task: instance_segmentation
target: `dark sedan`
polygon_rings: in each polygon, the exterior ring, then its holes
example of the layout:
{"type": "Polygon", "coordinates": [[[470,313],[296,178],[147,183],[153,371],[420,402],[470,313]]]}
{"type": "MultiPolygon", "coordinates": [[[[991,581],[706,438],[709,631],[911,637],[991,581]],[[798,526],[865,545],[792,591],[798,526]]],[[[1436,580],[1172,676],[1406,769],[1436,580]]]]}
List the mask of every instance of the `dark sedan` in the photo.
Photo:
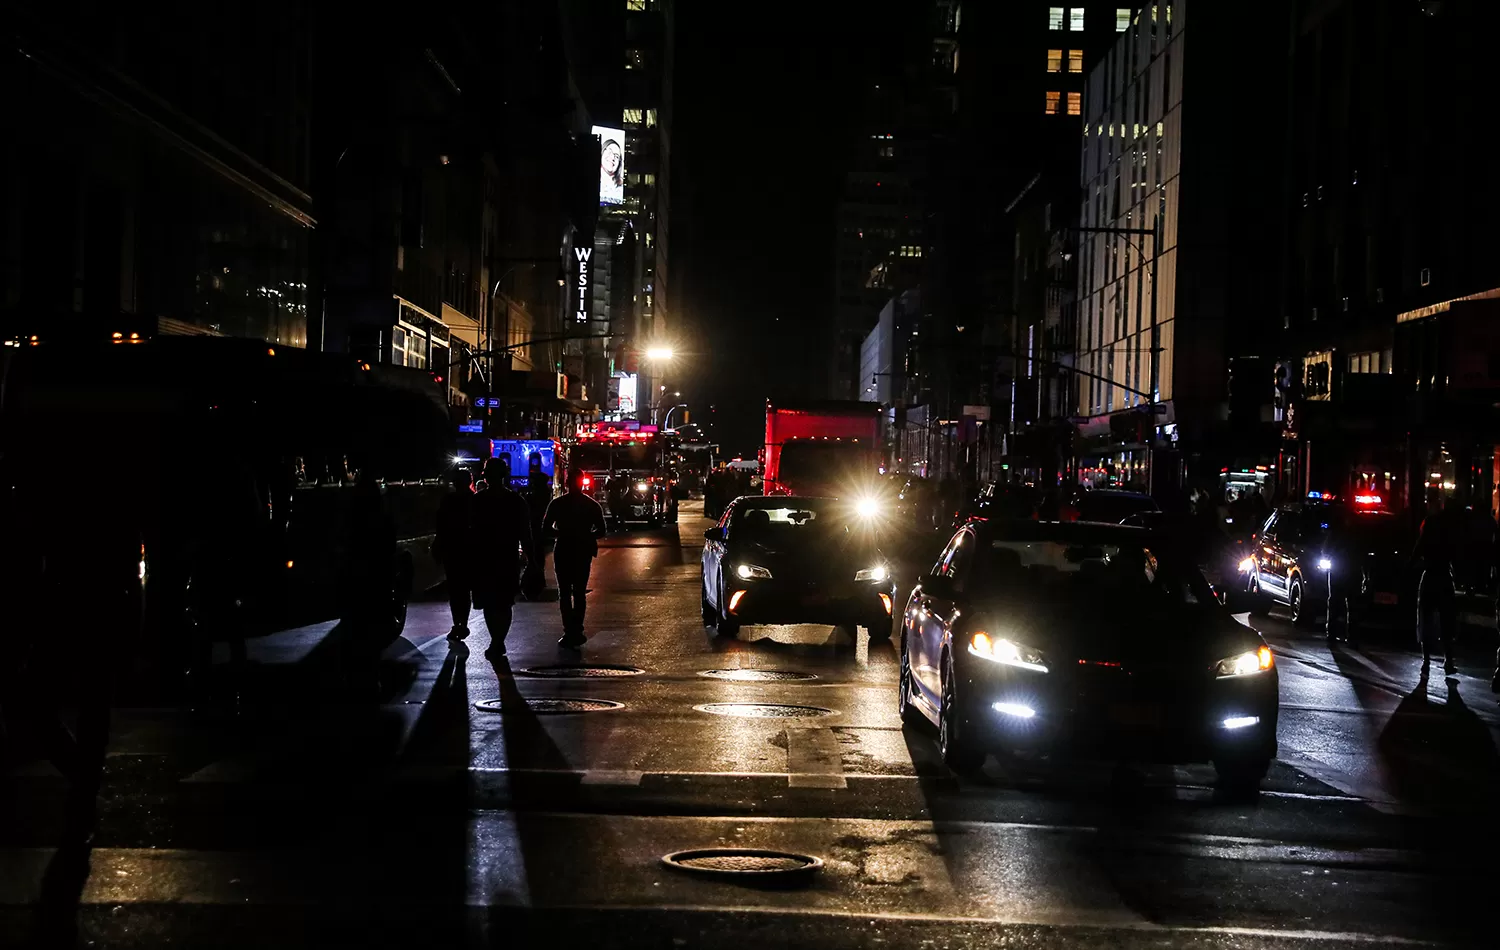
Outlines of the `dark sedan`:
{"type": "Polygon", "coordinates": [[[925,717],[937,725],[943,759],[957,771],[977,769],[988,753],[1023,751],[1171,762],[1213,761],[1225,786],[1254,788],[1276,753],[1278,686],[1272,653],[1257,632],[1235,621],[1190,560],[1176,555],[1164,535],[1140,528],[1084,523],[975,521],[959,530],[910,597],[902,621],[899,709],[907,722],[925,717]]]}
{"type": "Polygon", "coordinates": [[[702,561],[702,606],[704,622],[726,636],[734,636],[742,624],[817,623],[867,626],[872,639],[889,639],[894,590],[890,567],[875,543],[875,526],[856,504],[831,498],[784,496],[746,496],[733,501],[715,527],[706,532],[702,561]]]}

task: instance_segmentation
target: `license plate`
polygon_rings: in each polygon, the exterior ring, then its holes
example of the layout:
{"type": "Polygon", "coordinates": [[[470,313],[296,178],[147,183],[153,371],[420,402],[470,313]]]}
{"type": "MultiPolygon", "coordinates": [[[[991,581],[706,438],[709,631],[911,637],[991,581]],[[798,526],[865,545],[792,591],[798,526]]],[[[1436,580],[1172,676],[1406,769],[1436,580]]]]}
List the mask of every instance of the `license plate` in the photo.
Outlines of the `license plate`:
{"type": "Polygon", "coordinates": [[[1162,718],[1162,712],[1161,707],[1154,705],[1132,704],[1117,704],[1111,707],[1110,713],[1112,721],[1118,725],[1137,727],[1151,727],[1160,725],[1162,718]]]}
{"type": "Polygon", "coordinates": [[[1373,596],[1373,602],[1378,605],[1396,605],[1398,602],[1398,597],[1395,593],[1383,592],[1376,592],[1373,596]]]}

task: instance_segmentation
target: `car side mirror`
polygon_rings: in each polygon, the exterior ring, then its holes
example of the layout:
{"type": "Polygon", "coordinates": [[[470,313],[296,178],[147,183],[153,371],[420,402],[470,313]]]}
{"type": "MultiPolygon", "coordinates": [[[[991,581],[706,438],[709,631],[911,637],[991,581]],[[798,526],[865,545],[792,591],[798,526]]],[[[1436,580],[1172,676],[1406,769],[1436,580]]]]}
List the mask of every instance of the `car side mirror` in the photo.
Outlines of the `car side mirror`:
{"type": "Polygon", "coordinates": [[[724,536],[722,528],[718,527],[713,527],[704,532],[704,540],[713,542],[722,541],[724,536]]]}

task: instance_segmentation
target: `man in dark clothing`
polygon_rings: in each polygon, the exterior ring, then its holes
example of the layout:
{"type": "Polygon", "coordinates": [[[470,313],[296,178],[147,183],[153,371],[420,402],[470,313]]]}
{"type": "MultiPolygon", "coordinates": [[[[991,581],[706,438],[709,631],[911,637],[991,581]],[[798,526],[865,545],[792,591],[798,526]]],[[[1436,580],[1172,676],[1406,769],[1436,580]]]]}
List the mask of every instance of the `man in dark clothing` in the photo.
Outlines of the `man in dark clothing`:
{"type": "Polygon", "coordinates": [[[505,641],[512,619],[514,602],[520,586],[521,556],[529,563],[536,558],[529,511],[523,498],[509,488],[509,460],[504,458],[492,458],[486,462],[484,472],[486,487],[473,496],[474,553],[472,585],[474,606],[482,611],[491,636],[491,644],[485,656],[496,656],[505,654],[505,641]]]}
{"type": "Polygon", "coordinates": [[[1421,563],[1422,573],[1419,581],[1417,631],[1424,658],[1424,669],[1431,663],[1433,639],[1441,640],[1445,658],[1445,672],[1452,674],[1457,670],[1452,650],[1457,620],[1457,600],[1454,579],[1454,566],[1459,557],[1462,538],[1461,506],[1453,503],[1445,504],[1440,495],[1435,510],[1422,523],[1414,557],[1421,563]],[[1437,634],[1433,633],[1431,623],[1435,612],[1438,620],[1437,634]]]}
{"type": "Polygon", "coordinates": [[[456,467],[449,478],[453,491],[442,498],[437,514],[433,553],[444,567],[453,626],[448,635],[450,641],[464,640],[469,634],[467,623],[471,608],[473,563],[473,532],[472,523],[474,494],[471,473],[466,469],[456,467]]]}
{"type": "Polygon", "coordinates": [[[587,588],[592,559],[598,554],[597,539],[606,533],[606,525],[603,510],[595,500],[582,491],[582,472],[569,472],[567,493],[552,501],[543,519],[545,533],[555,538],[554,567],[559,589],[564,635],[558,642],[563,647],[577,647],[586,641],[583,631],[587,588]]]}

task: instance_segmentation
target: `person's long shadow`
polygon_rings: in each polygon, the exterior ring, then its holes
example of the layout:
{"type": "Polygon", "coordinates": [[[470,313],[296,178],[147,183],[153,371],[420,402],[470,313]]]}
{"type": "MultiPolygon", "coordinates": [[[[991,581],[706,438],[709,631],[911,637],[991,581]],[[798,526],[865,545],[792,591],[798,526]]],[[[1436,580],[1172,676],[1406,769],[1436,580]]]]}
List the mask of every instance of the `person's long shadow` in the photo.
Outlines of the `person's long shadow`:
{"type": "Polygon", "coordinates": [[[1456,679],[1446,680],[1447,695],[1445,703],[1435,703],[1430,700],[1428,675],[1424,672],[1416,688],[1403,698],[1382,731],[1376,745],[1402,801],[1446,819],[1456,819],[1468,824],[1476,818],[1493,827],[1495,802],[1500,801],[1500,756],[1489,728],[1464,702],[1456,679]]]}

